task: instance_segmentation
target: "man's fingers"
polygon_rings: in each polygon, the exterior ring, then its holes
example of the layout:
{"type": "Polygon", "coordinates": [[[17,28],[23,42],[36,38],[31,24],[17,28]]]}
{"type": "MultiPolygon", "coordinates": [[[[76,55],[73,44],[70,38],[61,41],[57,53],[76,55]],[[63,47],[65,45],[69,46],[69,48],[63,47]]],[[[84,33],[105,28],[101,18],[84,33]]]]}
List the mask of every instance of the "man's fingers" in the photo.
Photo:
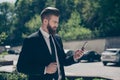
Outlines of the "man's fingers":
{"type": "Polygon", "coordinates": [[[75,51],[75,53],[74,58],[77,59],[81,58],[83,55],[84,51],[82,50],[79,50],[75,51]]]}
{"type": "Polygon", "coordinates": [[[46,68],[46,72],[50,74],[55,73],[57,70],[57,63],[55,62],[53,62],[49,64],[46,68]]]}
{"type": "Polygon", "coordinates": [[[55,62],[50,63],[56,65],[58,64],[55,62]]]}
{"type": "Polygon", "coordinates": [[[49,67],[53,67],[53,68],[57,67],[57,63],[55,62],[52,63],[51,64],[50,62],[49,67]]]}
{"type": "Polygon", "coordinates": [[[75,53],[78,55],[80,55],[84,53],[85,52],[81,50],[77,50],[75,53]]]}

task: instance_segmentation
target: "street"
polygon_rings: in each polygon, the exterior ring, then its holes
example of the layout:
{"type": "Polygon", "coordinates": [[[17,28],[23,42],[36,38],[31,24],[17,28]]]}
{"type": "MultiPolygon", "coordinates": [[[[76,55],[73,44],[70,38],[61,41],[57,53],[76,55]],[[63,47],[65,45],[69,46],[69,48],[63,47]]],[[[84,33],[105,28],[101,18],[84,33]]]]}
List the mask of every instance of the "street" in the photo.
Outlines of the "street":
{"type": "Polygon", "coordinates": [[[120,76],[119,78],[120,72],[120,66],[118,66],[112,63],[110,63],[106,66],[103,66],[102,62],[93,62],[89,63],[83,62],[85,63],[81,62],[83,63],[74,64],[70,66],[66,67],[65,68],[65,74],[68,76],[85,76],[90,77],[88,76],[93,77],[99,77],[108,79],[113,80],[120,80],[120,76]]]}
{"type": "MultiPolygon", "coordinates": [[[[90,77],[97,77],[106,78],[108,80],[120,80],[120,76],[119,78],[120,72],[120,65],[116,65],[112,63],[108,63],[108,64],[107,66],[103,66],[102,62],[88,62],[90,63],[86,62],[78,62],[80,63],[74,64],[70,66],[65,67],[65,72],[66,76],[75,76],[90,77]]],[[[8,60],[14,60],[14,65],[2,66],[0,68],[0,73],[1,71],[10,72],[14,71],[16,63],[17,63],[17,60],[19,55],[7,55],[3,57],[5,58],[3,59],[8,60]]]]}

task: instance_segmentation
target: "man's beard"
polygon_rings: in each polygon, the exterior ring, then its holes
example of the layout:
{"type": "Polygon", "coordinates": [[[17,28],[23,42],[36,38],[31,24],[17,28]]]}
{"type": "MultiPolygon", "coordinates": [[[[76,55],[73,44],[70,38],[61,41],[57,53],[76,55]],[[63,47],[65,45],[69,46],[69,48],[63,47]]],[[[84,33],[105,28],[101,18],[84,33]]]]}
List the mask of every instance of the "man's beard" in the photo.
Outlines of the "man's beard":
{"type": "Polygon", "coordinates": [[[49,34],[50,34],[54,35],[56,32],[56,30],[52,29],[52,28],[48,22],[47,28],[49,32],[49,34]]]}

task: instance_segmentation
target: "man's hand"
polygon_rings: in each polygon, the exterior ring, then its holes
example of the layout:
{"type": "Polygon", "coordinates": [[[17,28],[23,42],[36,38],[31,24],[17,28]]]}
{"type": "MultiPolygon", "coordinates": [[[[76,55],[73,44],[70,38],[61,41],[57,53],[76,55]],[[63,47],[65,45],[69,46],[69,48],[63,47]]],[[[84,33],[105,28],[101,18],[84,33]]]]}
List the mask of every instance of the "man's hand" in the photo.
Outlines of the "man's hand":
{"type": "Polygon", "coordinates": [[[49,64],[46,68],[46,73],[51,74],[55,73],[57,70],[57,63],[55,62],[53,62],[49,64]]]}
{"type": "Polygon", "coordinates": [[[75,51],[74,57],[73,55],[74,60],[78,60],[79,59],[83,56],[84,50],[79,50],[75,51]]]}

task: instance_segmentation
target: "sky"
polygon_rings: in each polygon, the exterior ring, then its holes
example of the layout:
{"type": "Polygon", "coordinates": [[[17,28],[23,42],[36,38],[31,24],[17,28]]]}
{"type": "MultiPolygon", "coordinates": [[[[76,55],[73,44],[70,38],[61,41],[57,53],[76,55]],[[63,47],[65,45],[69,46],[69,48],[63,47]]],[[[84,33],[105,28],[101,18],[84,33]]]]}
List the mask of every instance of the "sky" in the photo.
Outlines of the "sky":
{"type": "Polygon", "coordinates": [[[8,2],[15,3],[16,0],[0,0],[0,3],[4,2],[8,2]]]}

